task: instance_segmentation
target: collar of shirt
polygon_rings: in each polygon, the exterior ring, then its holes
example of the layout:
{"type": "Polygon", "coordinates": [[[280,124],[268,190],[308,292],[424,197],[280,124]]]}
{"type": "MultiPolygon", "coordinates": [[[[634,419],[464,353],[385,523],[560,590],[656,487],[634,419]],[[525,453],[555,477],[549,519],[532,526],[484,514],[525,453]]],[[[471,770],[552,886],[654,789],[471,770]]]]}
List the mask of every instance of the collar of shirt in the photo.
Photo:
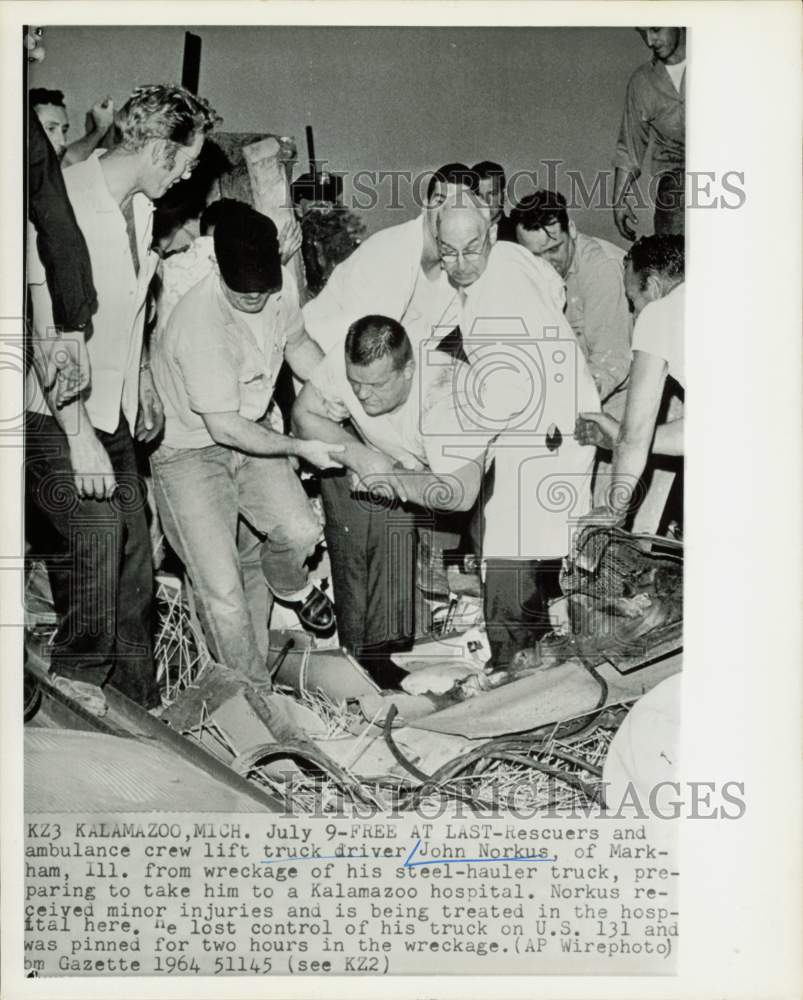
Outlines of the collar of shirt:
{"type": "Polygon", "coordinates": [[[656,87],[666,95],[671,97],[678,101],[685,101],[685,84],[686,76],[684,71],[679,91],[674,85],[665,64],[655,56],[649,65],[653,76],[653,81],[656,87]]]}
{"type": "MultiPolygon", "coordinates": [[[[120,206],[110,193],[100,161],[108,151],[103,149],[93,151],[87,159],[87,170],[81,187],[92,191],[97,213],[116,212],[125,225],[125,219],[120,206]]],[[[154,210],[153,202],[141,192],[136,192],[132,197],[132,204],[138,241],[145,231],[148,221],[154,210]]]]}

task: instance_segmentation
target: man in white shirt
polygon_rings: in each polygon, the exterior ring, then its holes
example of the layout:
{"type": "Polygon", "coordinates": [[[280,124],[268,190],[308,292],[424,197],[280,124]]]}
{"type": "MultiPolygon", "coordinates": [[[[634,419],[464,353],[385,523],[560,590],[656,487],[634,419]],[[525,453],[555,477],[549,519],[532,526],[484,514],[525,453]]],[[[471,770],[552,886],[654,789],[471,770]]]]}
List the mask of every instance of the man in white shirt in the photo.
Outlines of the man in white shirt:
{"type": "MultiPolygon", "coordinates": [[[[445,279],[457,295],[461,348],[470,363],[455,365],[451,400],[453,437],[448,453],[473,461],[494,442],[485,462],[488,466],[496,455],[496,482],[492,493],[481,498],[485,515],[483,554],[495,563],[486,586],[489,638],[497,665],[504,667],[532,630],[526,622],[524,639],[514,628],[527,594],[521,592],[522,571],[544,560],[558,560],[570,550],[567,518],[587,512],[592,455],[571,440],[578,408],[599,405],[596,389],[563,314],[563,285],[552,267],[513,243],[496,244],[488,207],[469,195],[461,203],[445,203],[437,217],[436,240],[445,279]],[[551,482],[562,475],[570,477],[578,499],[570,511],[540,511],[537,490],[545,477],[551,482]],[[520,467],[537,452],[542,459],[543,475],[532,461],[527,467],[526,496],[521,496],[520,467]],[[487,391],[489,378],[496,391],[487,391]]],[[[352,600],[364,610],[375,593],[386,594],[389,607],[396,607],[412,589],[412,581],[383,555],[382,540],[388,533],[399,539],[414,528],[404,521],[405,509],[395,505],[383,521],[381,512],[368,513],[358,500],[339,505],[331,519],[327,510],[327,540],[342,549],[341,567],[346,579],[345,597],[335,581],[335,600],[352,600]],[[334,537],[341,522],[345,526],[342,538],[334,537]]],[[[370,456],[359,449],[343,461],[363,480],[379,474],[394,486],[396,497],[427,508],[423,491],[414,494],[404,472],[393,471],[393,455],[370,456]]],[[[387,635],[388,616],[363,614],[361,629],[387,635]]],[[[428,342],[418,342],[418,356],[439,342],[443,330],[434,329],[428,342]]],[[[545,586],[544,573],[538,571],[529,591],[545,586]]],[[[364,379],[351,377],[352,388],[356,396],[364,379]]],[[[299,430],[323,436],[317,424],[299,430]]],[[[376,374],[381,389],[389,374],[376,374]]],[[[369,401],[376,389],[366,385],[369,401]]],[[[347,618],[338,605],[339,622],[347,618]]],[[[476,494],[466,487],[461,496],[476,494]]]]}
{"type": "Polygon", "coordinates": [[[571,524],[590,509],[590,485],[594,456],[572,438],[577,414],[589,404],[597,408],[600,398],[584,357],[563,314],[563,283],[553,267],[512,242],[494,243],[495,233],[486,212],[447,206],[439,214],[438,243],[445,271],[463,299],[460,323],[463,350],[470,365],[472,390],[462,404],[473,432],[493,432],[486,460],[489,473],[481,500],[483,507],[482,553],[486,568],[484,599],[486,625],[494,669],[506,669],[518,650],[531,645],[548,628],[547,601],[556,593],[561,561],[571,548],[571,524]]]}
{"type": "MultiPolygon", "coordinates": [[[[88,347],[92,383],[79,398],[59,408],[30,370],[26,384],[26,471],[28,496],[56,530],[61,548],[47,560],[59,623],[52,647],[51,670],[61,688],[100,715],[107,710],[101,687],[107,681],[147,708],[160,705],[152,654],[151,613],[153,594],[152,555],[145,515],[144,491],[135,462],[132,434],[147,442],[161,432],[162,408],[142,352],[147,289],[156,266],[156,255],[150,250],[153,202],[195,168],[206,134],[217,120],[207,103],[180,87],[140,86],[117,115],[122,142],[111,152],[99,152],[64,171],[65,186],[89,250],[98,303],[88,347]]],[[[54,327],[45,280],[30,287],[40,337],[54,327]]]]}
{"type": "Polygon", "coordinates": [[[354,494],[328,506],[326,531],[333,574],[340,641],[359,659],[370,662],[412,642],[414,624],[413,585],[416,556],[416,527],[433,527],[433,516],[420,511],[469,511],[479,493],[487,432],[466,441],[459,415],[460,386],[466,382],[465,365],[435,348],[435,341],[415,351],[402,325],[390,317],[369,314],[350,325],[344,346],[333,347],[298,397],[293,412],[294,424],[301,435],[339,443],[345,450],[338,458],[349,471],[354,494]],[[343,407],[351,422],[351,432],[330,417],[334,406],[343,407]],[[368,494],[378,490],[382,499],[368,494]]]}
{"type": "Polygon", "coordinates": [[[434,173],[428,185],[423,213],[412,220],[374,233],[357,248],[352,255],[336,267],[322,291],[303,307],[305,325],[310,335],[326,353],[336,344],[341,345],[351,324],[362,316],[371,314],[384,315],[401,322],[413,340],[430,336],[431,325],[438,323],[454,298],[454,292],[441,281],[441,266],[437,250],[435,228],[438,211],[447,199],[454,198],[476,186],[476,178],[465,164],[455,163],[442,167],[434,173]]]}
{"type": "Polygon", "coordinates": [[[592,515],[598,519],[609,517],[619,522],[625,517],[632,498],[634,485],[643,474],[650,452],[672,456],[683,455],[683,416],[656,427],[667,376],[672,377],[685,392],[684,338],[685,276],[684,238],[677,235],[643,237],[635,243],[626,256],[625,284],[636,318],[633,336],[633,355],[623,421],[619,423],[606,413],[582,413],[577,426],[578,438],[584,443],[613,449],[613,468],[606,494],[606,506],[592,515]]]}
{"type": "Polygon", "coordinates": [[[318,521],[288,456],[296,456],[322,469],[339,465],[329,454],[342,450],[313,440],[301,441],[271,430],[269,412],[279,369],[285,358],[298,378],[306,380],[322,358],[320,348],[306,335],[294,278],[281,264],[276,228],[269,218],[241,203],[218,220],[214,234],[215,270],[192,287],[176,305],[154,349],[153,371],[165,404],[165,439],[151,459],[157,505],[167,538],[188,569],[206,634],[217,660],[258,683],[269,683],[257,635],[266,623],[254,620],[253,588],[266,583],[276,598],[295,608],[306,628],[324,634],[333,630],[334,616],[330,600],[310,582],[305,564],[314,551],[320,532],[318,521]],[[238,547],[238,533],[252,540],[238,547]]]}

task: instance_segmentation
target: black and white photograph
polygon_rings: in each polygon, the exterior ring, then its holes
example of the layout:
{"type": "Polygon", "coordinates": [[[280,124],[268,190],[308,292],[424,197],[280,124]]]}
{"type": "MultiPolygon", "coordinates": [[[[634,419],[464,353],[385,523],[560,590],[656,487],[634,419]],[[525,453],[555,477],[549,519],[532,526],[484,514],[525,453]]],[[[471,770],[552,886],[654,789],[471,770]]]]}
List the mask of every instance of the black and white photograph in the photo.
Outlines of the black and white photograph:
{"type": "MultiPolygon", "coordinates": [[[[770,114],[762,121],[745,105],[746,138],[722,77],[721,113],[708,55],[717,26],[733,30],[734,51],[744,51],[757,4],[515,4],[497,21],[485,5],[407,4],[382,16],[329,18],[325,5],[236,5],[151,5],[88,5],[25,4],[3,17],[4,75],[16,125],[2,128],[6,177],[3,300],[4,379],[17,388],[0,427],[19,537],[3,549],[15,609],[3,598],[6,718],[15,717],[17,831],[2,853],[15,872],[14,950],[3,957],[17,995],[89,996],[105,976],[134,998],[140,977],[163,977],[171,995],[236,995],[377,995],[529,996],[557,977],[594,977],[570,996],[704,996],[710,973],[688,973],[701,911],[740,910],[704,879],[730,881],[702,848],[688,877],[689,830],[733,856],[760,851],[788,873],[790,919],[778,900],[775,969],[762,996],[794,996],[800,759],[791,726],[758,727],[800,708],[792,632],[799,615],[800,142],[771,158],[760,137],[800,138],[800,120],[768,84],[796,73],[744,65],[740,88],[770,114]],[[797,819],[775,844],[747,839],[747,822],[769,826],[769,785],[744,777],[786,767],[797,819]],[[748,268],[766,238],[781,292],[748,268]],[[734,148],[698,136],[713,119],[734,148]],[[779,594],[780,560],[794,562],[790,586],[779,594]],[[787,261],[770,230],[789,225],[787,261]],[[762,233],[754,204],[774,206],[762,233]],[[760,664],[761,630],[775,633],[760,664]],[[775,580],[758,560],[779,560],[775,580]]],[[[796,4],[765,3],[768,53],[801,27],[796,4]]],[[[730,912],[712,949],[738,956],[747,924],[730,912]]],[[[758,995],[737,957],[719,992],[731,999],[758,995]]]]}

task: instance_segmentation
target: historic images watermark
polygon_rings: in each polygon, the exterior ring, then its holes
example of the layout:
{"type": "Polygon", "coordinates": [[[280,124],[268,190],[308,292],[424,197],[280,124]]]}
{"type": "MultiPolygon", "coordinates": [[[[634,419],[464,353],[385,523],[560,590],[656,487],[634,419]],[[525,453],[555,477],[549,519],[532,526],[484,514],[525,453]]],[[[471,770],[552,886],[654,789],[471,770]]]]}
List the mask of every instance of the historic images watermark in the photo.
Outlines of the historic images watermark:
{"type": "MultiPolygon", "coordinates": [[[[614,169],[597,171],[590,175],[574,168],[561,159],[543,159],[533,168],[513,171],[507,179],[507,197],[512,204],[532,191],[540,188],[563,193],[570,211],[585,210],[612,210],[614,205],[614,169]]],[[[368,212],[375,209],[406,210],[411,203],[420,208],[428,205],[427,190],[435,172],[431,170],[417,171],[400,169],[388,170],[363,169],[354,171],[331,170],[343,181],[345,206],[352,210],[368,212]]],[[[691,210],[710,209],[739,210],[747,201],[745,172],[736,168],[725,171],[685,171],[685,207],[691,210]]],[[[663,173],[634,179],[627,189],[629,199],[636,209],[660,203],[659,189],[663,173]]],[[[318,168],[325,171],[328,161],[319,161],[318,168]]]]}

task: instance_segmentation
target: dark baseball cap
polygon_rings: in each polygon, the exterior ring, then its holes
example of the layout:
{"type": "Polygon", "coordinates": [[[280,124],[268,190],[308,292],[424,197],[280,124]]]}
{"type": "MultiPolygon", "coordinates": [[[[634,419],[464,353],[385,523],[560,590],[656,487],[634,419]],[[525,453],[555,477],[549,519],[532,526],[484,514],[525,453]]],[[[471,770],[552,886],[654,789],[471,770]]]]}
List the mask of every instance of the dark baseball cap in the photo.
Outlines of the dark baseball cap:
{"type": "Polygon", "coordinates": [[[228,288],[237,293],[267,292],[282,287],[281,260],[277,229],[272,220],[244,203],[236,202],[216,223],[213,237],[216,257],[221,275],[228,288]]]}

